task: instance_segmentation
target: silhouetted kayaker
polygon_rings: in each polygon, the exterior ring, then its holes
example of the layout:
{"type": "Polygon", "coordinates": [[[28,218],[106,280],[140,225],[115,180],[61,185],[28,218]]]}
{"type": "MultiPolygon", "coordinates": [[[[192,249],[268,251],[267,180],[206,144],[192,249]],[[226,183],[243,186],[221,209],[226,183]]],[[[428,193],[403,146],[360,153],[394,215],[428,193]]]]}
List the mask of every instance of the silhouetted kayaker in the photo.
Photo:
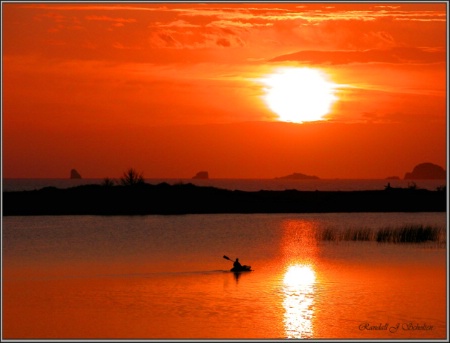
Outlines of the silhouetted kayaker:
{"type": "Polygon", "coordinates": [[[251,266],[243,265],[241,265],[238,258],[234,261],[227,256],[225,254],[223,257],[228,260],[234,262],[233,264],[233,268],[231,270],[232,272],[236,272],[251,271],[251,266]]]}

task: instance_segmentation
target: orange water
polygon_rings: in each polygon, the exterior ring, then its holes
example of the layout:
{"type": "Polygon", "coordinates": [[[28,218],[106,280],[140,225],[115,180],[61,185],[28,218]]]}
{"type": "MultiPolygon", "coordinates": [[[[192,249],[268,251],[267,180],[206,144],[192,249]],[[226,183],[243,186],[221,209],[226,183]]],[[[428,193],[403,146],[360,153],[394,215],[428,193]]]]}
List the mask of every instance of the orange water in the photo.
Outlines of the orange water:
{"type": "Polygon", "coordinates": [[[370,242],[323,242],[316,239],[314,233],[321,224],[320,217],[294,216],[245,215],[233,217],[222,216],[114,218],[91,217],[5,218],[4,228],[3,295],[3,339],[31,338],[176,339],[202,338],[223,339],[256,338],[280,339],[287,338],[372,338],[401,339],[446,338],[447,330],[446,315],[446,249],[430,244],[399,245],[370,242]],[[227,271],[231,266],[230,262],[222,258],[226,245],[232,245],[233,259],[238,252],[241,262],[252,265],[255,271],[238,275],[227,271]],[[217,243],[221,236],[226,243],[217,243]]]}

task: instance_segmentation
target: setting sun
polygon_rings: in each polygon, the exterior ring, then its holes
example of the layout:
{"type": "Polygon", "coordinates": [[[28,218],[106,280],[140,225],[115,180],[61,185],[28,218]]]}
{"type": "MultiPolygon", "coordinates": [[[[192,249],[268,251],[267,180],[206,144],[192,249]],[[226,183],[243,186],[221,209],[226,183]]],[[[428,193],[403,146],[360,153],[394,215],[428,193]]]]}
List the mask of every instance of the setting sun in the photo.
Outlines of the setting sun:
{"type": "Polygon", "coordinates": [[[324,73],[318,70],[310,68],[283,68],[263,79],[263,83],[267,86],[264,99],[270,109],[278,115],[280,121],[300,123],[310,121],[324,120],[323,116],[329,113],[332,103],[337,99],[334,94],[335,84],[329,81],[324,73]]]}

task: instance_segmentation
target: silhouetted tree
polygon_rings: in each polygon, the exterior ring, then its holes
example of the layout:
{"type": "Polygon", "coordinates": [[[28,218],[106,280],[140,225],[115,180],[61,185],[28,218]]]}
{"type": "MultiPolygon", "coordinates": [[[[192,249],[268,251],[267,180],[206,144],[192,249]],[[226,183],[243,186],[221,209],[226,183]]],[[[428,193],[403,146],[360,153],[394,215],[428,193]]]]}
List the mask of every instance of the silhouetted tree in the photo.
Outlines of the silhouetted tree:
{"type": "Polygon", "coordinates": [[[135,169],[131,168],[127,170],[129,171],[124,172],[124,173],[120,180],[121,184],[125,186],[131,186],[141,184],[145,183],[144,182],[144,178],[142,173],[138,173],[135,169]]]}

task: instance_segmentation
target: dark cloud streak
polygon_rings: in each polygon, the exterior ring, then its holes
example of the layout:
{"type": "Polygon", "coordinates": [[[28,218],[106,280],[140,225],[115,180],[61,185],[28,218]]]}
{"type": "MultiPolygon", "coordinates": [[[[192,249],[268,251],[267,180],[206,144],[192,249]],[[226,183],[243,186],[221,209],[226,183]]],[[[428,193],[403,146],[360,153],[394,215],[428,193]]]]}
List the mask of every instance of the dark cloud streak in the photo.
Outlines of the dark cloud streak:
{"type": "Polygon", "coordinates": [[[339,64],[362,63],[424,63],[424,64],[446,62],[446,52],[442,50],[428,50],[423,48],[411,47],[394,47],[387,49],[379,49],[336,51],[315,51],[311,50],[301,51],[290,54],[283,55],[275,57],[269,60],[271,62],[276,62],[293,61],[312,64],[339,64]]]}

